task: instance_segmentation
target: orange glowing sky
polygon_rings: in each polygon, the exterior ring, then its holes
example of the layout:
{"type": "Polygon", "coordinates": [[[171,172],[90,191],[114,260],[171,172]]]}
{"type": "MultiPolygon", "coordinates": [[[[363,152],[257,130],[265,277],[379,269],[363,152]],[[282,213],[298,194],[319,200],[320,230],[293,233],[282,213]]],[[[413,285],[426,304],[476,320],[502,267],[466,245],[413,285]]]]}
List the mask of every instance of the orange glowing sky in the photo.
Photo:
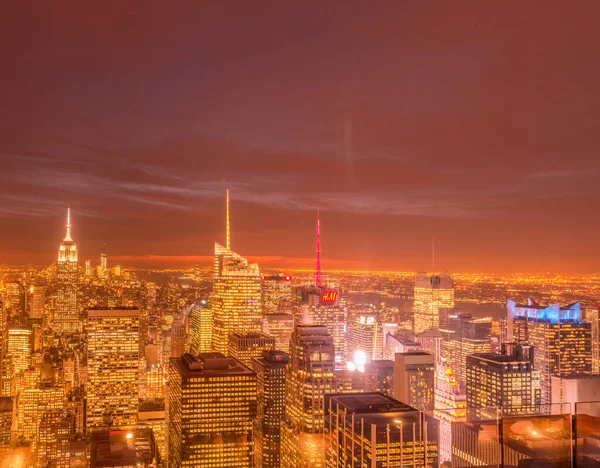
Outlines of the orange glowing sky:
{"type": "Polygon", "coordinates": [[[97,261],[104,242],[111,262],[143,266],[208,264],[214,240],[224,241],[224,190],[231,188],[233,249],[267,267],[311,267],[314,263],[314,223],[317,208],[323,216],[323,267],[424,271],[431,266],[431,237],[436,237],[436,266],[447,271],[531,271],[596,272],[599,256],[600,154],[599,2],[485,2],[470,0],[458,3],[440,2],[384,1],[368,8],[365,2],[101,2],[8,2],[0,16],[1,67],[0,144],[0,264],[47,264],[54,261],[63,230],[66,204],[73,206],[73,232],[83,259],[97,261]]]}

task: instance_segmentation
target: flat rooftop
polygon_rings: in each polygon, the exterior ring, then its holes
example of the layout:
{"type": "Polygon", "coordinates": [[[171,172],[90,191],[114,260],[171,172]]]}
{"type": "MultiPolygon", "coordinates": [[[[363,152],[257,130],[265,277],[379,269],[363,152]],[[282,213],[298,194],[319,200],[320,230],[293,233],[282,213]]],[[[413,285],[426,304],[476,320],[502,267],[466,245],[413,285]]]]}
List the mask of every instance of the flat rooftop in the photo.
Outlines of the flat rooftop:
{"type": "Polygon", "coordinates": [[[337,405],[342,408],[345,408],[349,414],[374,414],[387,413],[410,412],[416,412],[416,409],[406,404],[384,394],[375,392],[363,393],[331,394],[325,396],[325,407],[327,412],[329,409],[329,400],[333,409],[337,405]]]}
{"type": "Polygon", "coordinates": [[[234,358],[224,356],[222,353],[201,353],[196,357],[187,353],[177,358],[171,358],[170,362],[179,372],[184,378],[201,377],[233,376],[250,375],[256,375],[253,371],[234,358]]]}
{"type": "Polygon", "coordinates": [[[91,442],[91,455],[90,466],[95,467],[104,467],[145,466],[160,461],[160,456],[158,452],[151,428],[125,428],[102,430],[93,432],[91,442]]]}

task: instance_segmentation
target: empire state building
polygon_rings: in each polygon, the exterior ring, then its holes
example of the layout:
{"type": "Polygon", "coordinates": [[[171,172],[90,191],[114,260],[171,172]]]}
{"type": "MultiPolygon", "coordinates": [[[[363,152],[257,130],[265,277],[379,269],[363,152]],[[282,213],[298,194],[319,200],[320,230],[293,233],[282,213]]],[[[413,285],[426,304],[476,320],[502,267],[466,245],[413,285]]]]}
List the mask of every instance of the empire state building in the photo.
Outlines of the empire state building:
{"type": "Polygon", "coordinates": [[[77,246],[71,236],[70,206],[67,213],[67,218],[66,235],[59,247],[57,267],[57,295],[54,325],[55,331],[59,333],[71,333],[80,332],[82,328],[77,305],[78,281],[78,261],[77,246]]]}

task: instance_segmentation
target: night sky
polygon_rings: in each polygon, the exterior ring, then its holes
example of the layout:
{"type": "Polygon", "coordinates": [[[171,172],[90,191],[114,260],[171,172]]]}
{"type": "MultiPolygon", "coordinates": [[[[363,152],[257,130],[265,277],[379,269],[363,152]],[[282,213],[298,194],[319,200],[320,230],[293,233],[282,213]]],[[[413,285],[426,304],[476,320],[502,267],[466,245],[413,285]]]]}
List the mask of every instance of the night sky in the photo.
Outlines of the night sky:
{"type": "Polygon", "coordinates": [[[0,263],[45,265],[55,261],[69,202],[73,212],[73,234],[83,259],[98,263],[102,244],[106,242],[110,263],[141,266],[188,266],[208,262],[215,239],[224,243],[224,191],[228,186],[232,200],[232,248],[267,267],[313,267],[315,211],[321,209],[324,268],[423,270],[431,268],[431,237],[436,237],[436,268],[451,271],[556,271],[588,273],[600,270],[600,53],[599,2],[510,1],[270,2],[51,2],[41,1],[3,2],[0,11],[0,263]]]}

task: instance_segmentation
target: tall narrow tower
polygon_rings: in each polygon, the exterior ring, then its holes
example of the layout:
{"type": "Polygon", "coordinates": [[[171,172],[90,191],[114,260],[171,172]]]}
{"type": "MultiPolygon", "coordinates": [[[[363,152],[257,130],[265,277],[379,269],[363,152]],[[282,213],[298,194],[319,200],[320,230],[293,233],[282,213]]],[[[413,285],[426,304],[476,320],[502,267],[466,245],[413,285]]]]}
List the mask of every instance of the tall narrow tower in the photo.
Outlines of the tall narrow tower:
{"type": "Polygon", "coordinates": [[[107,245],[103,244],[103,248],[101,254],[101,265],[102,277],[106,277],[107,263],[107,259],[106,246],[107,245]]]}
{"type": "Polygon", "coordinates": [[[70,205],[67,212],[67,218],[66,235],[59,247],[57,267],[57,292],[56,307],[54,321],[54,329],[59,333],[68,333],[81,331],[81,323],[79,319],[77,302],[78,280],[78,258],[77,247],[71,235],[70,205]]]}
{"type": "Polygon", "coordinates": [[[316,286],[321,286],[322,284],[321,259],[321,252],[320,229],[320,213],[318,209],[317,213],[316,234],[316,286]]]}
{"type": "Polygon", "coordinates": [[[226,247],[229,251],[231,249],[230,228],[230,212],[229,195],[229,191],[227,188],[226,193],[226,247]]]}

